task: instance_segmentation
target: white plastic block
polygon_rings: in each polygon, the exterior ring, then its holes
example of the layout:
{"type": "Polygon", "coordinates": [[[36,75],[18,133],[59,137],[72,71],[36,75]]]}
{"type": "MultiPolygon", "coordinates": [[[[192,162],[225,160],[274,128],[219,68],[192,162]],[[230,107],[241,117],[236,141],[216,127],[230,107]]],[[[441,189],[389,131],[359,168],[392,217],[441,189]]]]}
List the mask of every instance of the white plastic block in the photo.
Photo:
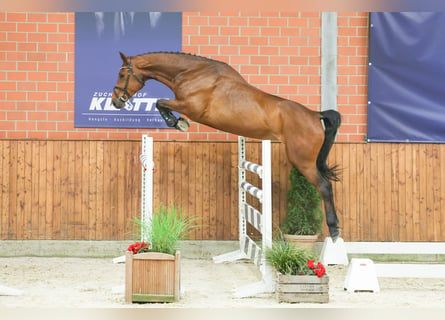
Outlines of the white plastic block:
{"type": "Polygon", "coordinates": [[[379,292],[380,289],[373,261],[369,259],[353,258],[350,263],[344,285],[344,289],[350,292],[379,292]]]}
{"type": "Polygon", "coordinates": [[[320,257],[320,261],[325,265],[348,265],[349,261],[346,250],[345,244],[343,238],[338,238],[334,244],[331,237],[327,237],[324,242],[321,253],[320,257]]]}

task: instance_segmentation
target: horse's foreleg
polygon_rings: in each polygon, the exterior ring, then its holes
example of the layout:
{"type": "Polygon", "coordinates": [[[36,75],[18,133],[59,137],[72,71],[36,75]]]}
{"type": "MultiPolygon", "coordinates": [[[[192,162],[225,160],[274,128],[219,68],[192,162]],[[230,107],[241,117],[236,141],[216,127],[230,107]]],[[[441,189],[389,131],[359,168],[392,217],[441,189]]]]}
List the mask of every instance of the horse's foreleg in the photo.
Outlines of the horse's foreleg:
{"type": "Polygon", "coordinates": [[[156,107],[164,120],[169,127],[173,127],[181,131],[187,131],[189,127],[189,124],[187,120],[181,117],[178,119],[172,112],[168,106],[172,102],[171,100],[159,99],[156,103],[156,107]]]}

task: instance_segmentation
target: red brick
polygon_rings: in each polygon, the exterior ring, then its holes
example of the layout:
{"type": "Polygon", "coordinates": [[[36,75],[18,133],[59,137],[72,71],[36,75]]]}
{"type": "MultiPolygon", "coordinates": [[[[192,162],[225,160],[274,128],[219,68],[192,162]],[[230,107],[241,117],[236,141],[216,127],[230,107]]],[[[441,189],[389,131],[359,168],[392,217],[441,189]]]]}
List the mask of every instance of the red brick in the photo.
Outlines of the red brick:
{"type": "Polygon", "coordinates": [[[45,72],[28,72],[28,79],[32,81],[47,81],[47,73],[45,72]]]}
{"type": "Polygon", "coordinates": [[[27,17],[26,13],[6,13],[7,15],[7,20],[5,21],[12,22],[26,22],[27,18],[27,17]]]}
{"type": "Polygon", "coordinates": [[[57,52],[57,49],[58,45],[54,43],[48,43],[44,42],[46,43],[39,43],[38,46],[39,52],[57,52]]]}
{"type": "Polygon", "coordinates": [[[220,49],[220,54],[223,55],[238,55],[239,53],[239,48],[235,46],[221,46],[220,49]]]}
{"type": "MultiPolygon", "coordinates": [[[[12,131],[15,129],[15,122],[13,121],[2,121],[1,120],[0,125],[1,130],[12,131]]],[[[6,115],[7,117],[7,114],[6,115]]]]}
{"type": "Polygon", "coordinates": [[[257,18],[251,17],[253,18],[249,18],[249,26],[254,26],[263,27],[268,26],[268,19],[266,18],[257,18]]]}
{"type": "Polygon", "coordinates": [[[48,92],[48,101],[68,101],[67,96],[68,95],[64,92],[48,92]]]}
{"type": "Polygon", "coordinates": [[[260,34],[260,28],[258,27],[244,27],[240,29],[240,35],[243,36],[259,36],[260,34]]]}
{"type": "Polygon", "coordinates": [[[27,41],[27,34],[23,32],[8,32],[7,35],[7,40],[13,42],[13,41],[20,42],[27,41]]]}
{"type": "Polygon", "coordinates": [[[47,21],[51,23],[66,23],[68,19],[66,13],[48,13],[48,16],[47,21]]]}
{"type": "Polygon", "coordinates": [[[47,53],[47,61],[56,62],[63,62],[67,61],[65,53],[47,53]]]}
{"type": "Polygon", "coordinates": [[[22,101],[26,100],[26,92],[25,92],[10,91],[6,93],[7,95],[7,100],[14,101],[22,100],[22,101]]]}
{"type": "MultiPolygon", "coordinates": [[[[28,33],[28,41],[33,42],[41,42],[46,43],[47,41],[47,34],[45,33],[28,33]]],[[[40,47],[39,48],[40,50],[40,47]]]]}
{"type": "Polygon", "coordinates": [[[236,36],[240,35],[240,28],[236,27],[221,27],[220,30],[220,34],[224,36],[236,36]]]}
{"type": "Polygon", "coordinates": [[[27,112],[23,111],[16,112],[12,111],[9,111],[7,114],[7,119],[10,120],[26,120],[27,116],[27,112]]]}
{"type": "Polygon", "coordinates": [[[47,14],[45,13],[28,13],[28,16],[27,21],[34,22],[46,22],[47,20],[47,14]]]}
{"type": "Polygon", "coordinates": [[[58,82],[57,85],[57,91],[74,91],[74,83],[70,82],[58,82]]]}
{"type": "Polygon", "coordinates": [[[248,45],[249,42],[248,37],[244,37],[232,36],[230,38],[230,45],[236,45],[234,46],[241,45],[248,45]]]}
{"type": "Polygon", "coordinates": [[[236,26],[247,26],[248,24],[248,18],[244,17],[230,17],[229,20],[229,25],[236,26]]]}
{"type": "Polygon", "coordinates": [[[16,127],[15,130],[21,131],[25,131],[36,130],[36,124],[35,122],[27,121],[19,121],[16,123],[16,127]]]}
{"type": "Polygon", "coordinates": [[[16,70],[17,68],[17,64],[13,62],[8,61],[6,62],[0,61],[0,70],[6,71],[11,70],[16,70]]]}
{"type": "Polygon", "coordinates": [[[26,131],[10,131],[8,132],[7,133],[7,138],[12,139],[24,139],[28,137],[26,131]]]}
{"type": "Polygon", "coordinates": [[[209,43],[209,37],[207,36],[191,36],[190,39],[190,44],[193,45],[208,45],[209,43]]]}
{"type": "MultiPolygon", "coordinates": [[[[53,112],[48,112],[48,120],[51,121],[68,121],[67,115],[66,112],[55,111],[53,112]]],[[[54,110],[56,109],[55,107],[54,110]]]]}
{"type": "Polygon", "coordinates": [[[38,91],[56,91],[57,87],[57,84],[54,82],[39,82],[37,88],[38,86],[38,91]]]}
{"type": "Polygon", "coordinates": [[[7,80],[10,80],[15,81],[13,80],[21,81],[26,80],[27,77],[27,73],[25,72],[16,72],[10,71],[12,72],[7,72],[7,80]]]}
{"type": "Polygon", "coordinates": [[[37,69],[37,62],[18,62],[17,65],[17,70],[20,71],[36,71],[37,69]]]}
{"type": "Polygon", "coordinates": [[[17,43],[17,50],[20,51],[37,51],[37,44],[35,43],[17,43]]]}
{"type": "Polygon", "coordinates": [[[47,95],[46,92],[28,92],[28,97],[27,97],[29,100],[42,101],[47,99],[47,95]]]}
{"type": "Polygon", "coordinates": [[[228,24],[228,18],[226,17],[209,17],[209,21],[208,25],[214,26],[212,25],[223,26],[227,26],[228,24]]]}
{"type": "Polygon", "coordinates": [[[22,81],[16,83],[17,87],[17,90],[22,91],[36,91],[37,85],[37,83],[32,81],[22,81]]]}
{"type": "Polygon", "coordinates": [[[42,23],[38,24],[38,32],[46,33],[53,32],[58,32],[58,25],[54,23],[42,23]]]}
{"type": "Polygon", "coordinates": [[[56,130],[56,123],[54,122],[46,122],[40,121],[38,122],[37,123],[37,130],[44,131],[52,131],[56,130]]]}
{"type": "Polygon", "coordinates": [[[46,59],[46,54],[44,53],[36,52],[26,53],[27,59],[29,61],[45,61],[46,59]]]}
{"type": "Polygon", "coordinates": [[[36,32],[37,30],[37,24],[35,23],[31,23],[27,22],[29,23],[19,23],[17,26],[17,31],[20,32],[36,32]]]}
{"type": "Polygon", "coordinates": [[[47,112],[37,111],[33,112],[29,111],[31,112],[28,112],[28,120],[31,121],[43,121],[48,120],[47,117],[47,112]]]}
{"type": "Polygon", "coordinates": [[[38,65],[38,70],[41,71],[57,71],[58,69],[58,64],[54,62],[39,62],[38,65]]]}
{"type": "Polygon", "coordinates": [[[199,28],[199,34],[202,35],[215,35],[219,34],[219,26],[202,26],[200,27],[199,28]]]}
{"type": "Polygon", "coordinates": [[[238,49],[240,50],[240,54],[243,55],[255,56],[259,54],[259,48],[255,46],[242,46],[238,49]]]}
{"type": "Polygon", "coordinates": [[[235,55],[230,57],[230,64],[233,68],[234,67],[238,65],[245,65],[249,64],[249,60],[250,60],[248,56],[239,56],[235,55]]]}
{"type": "Polygon", "coordinates": [[[0,24],[0,31],[8,31],[6,32],[16,31],[17,27],[16,29],[17,24],[15,23],[9,23],[3,22],[1,23],[0,24]]]}
{"type": "Polygon", "coordinates": [[[64,140],[68,139],[68,134],[67,132],[55,131],[50,131],[52,132],[48,132],[47,135],[48,139],[51,139],[64,140]]]}
{"type": "Polygon", "coordinates": [[[31,139],[47,139],[48,137],[48,133],[43,131],[29,131],[27,134],[28,138],[31,139]]]}
{"type": "Polygon", "coordinates": [[[188,19],[189,25],[209,25],[209,18],[207,17],[193,16],[189,16],[188,19]]]}

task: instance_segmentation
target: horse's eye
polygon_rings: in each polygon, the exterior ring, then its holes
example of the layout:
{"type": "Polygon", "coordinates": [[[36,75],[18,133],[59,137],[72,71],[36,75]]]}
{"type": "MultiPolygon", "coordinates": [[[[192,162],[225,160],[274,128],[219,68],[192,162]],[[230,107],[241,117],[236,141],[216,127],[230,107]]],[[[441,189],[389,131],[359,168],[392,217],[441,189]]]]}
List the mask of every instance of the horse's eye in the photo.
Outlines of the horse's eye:
{"type": "Polygon", "coordinates": [[[119,78],[122,79],[124,78],[124,75],[123,74],[119,74],[119,78]]]}

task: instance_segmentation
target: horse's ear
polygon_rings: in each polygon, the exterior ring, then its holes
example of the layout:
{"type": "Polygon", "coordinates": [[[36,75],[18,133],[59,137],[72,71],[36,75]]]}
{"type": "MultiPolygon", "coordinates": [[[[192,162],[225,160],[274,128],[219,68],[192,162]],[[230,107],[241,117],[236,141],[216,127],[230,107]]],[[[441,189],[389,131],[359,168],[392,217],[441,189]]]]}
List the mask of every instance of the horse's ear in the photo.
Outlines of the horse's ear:
{"type": "Polygon", "coordinates": [[[129,60],[128,58],[124,53],[120,52],[119,51],[120,55],[120,56],[123,62],[127,64],[130,62],[128,62],[129,60]]]}

